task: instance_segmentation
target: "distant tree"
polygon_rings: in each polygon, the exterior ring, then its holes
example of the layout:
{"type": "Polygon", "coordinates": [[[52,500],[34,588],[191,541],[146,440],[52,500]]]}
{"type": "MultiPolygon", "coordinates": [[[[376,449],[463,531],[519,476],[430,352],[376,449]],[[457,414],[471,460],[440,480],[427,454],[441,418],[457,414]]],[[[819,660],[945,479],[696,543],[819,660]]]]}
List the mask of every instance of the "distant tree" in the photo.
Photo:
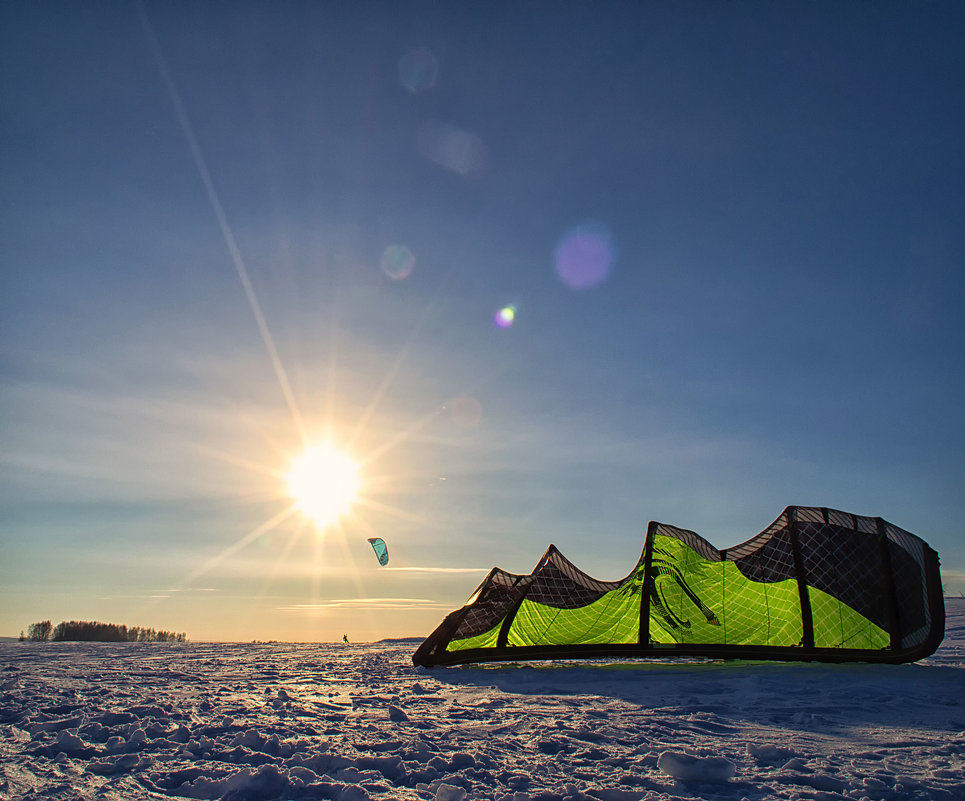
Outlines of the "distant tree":
{"type": "Polygon", "coordinates": [[[53,627],[51,621],[47,620],[41,622],[30,624],[27,630],[27,639],[34,641],[49,641],[53,627]]]}
{"type": "Polygon", "coordinates": [[[24,642],[26,639],[23,629],[22,631],[21,629],[19,639],[20,642],[24,642]]]}
{"type": "MultiPolygon", "coordinates": [[[[31,639],[52,639],[56,641],[138,642],[187,642],[185,633],[158,631],[152,628],[128,627],[122,624],[103,623],[96,621],[64,621],[54,627],[51,636],[49,621],[46,621],[48,629],[46,637],[33,637],[34,628],[44,624],[34,624],[30,629],[31,639]]],[[[44,632],[38,628],[38,636],[44,632]]]]}

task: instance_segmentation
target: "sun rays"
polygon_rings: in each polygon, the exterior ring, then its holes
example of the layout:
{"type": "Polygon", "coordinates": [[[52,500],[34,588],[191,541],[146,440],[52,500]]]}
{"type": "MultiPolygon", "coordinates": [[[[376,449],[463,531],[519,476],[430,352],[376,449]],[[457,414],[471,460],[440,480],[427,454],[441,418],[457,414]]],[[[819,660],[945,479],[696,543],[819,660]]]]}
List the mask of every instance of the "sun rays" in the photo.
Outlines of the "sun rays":
{"type": "Polygon", "coordinates": [[[329,441],[309,447],[295,460],[287,477],[287,487],[297,509],[313,520],[319,530],[324,531],[350,510],[358,498],[360,488],[359,465],[345,453],[337,449],[329,441]]]}
{"type": "MultiPolygon", "coordinates": [[[[419,335],[440,305],[452,275],[441,281],[407,334],[398,341],[397,353],[367,401],[350,409],[340,408],[354,393],[339,382],[340,357],[335,346],[342,340],[337,305],[331,317],[331,349],[325,390],[317,394],[297,382],[300,359],[285,358],[275,339],[191,121],[146,10],[140,6],[140,16],[149,45],[202,186],[262,342],[290,418],[282,428],[277,420],[251,415],[243,408],[234,408],[235,419],[219,419],[218,424],[239,426],[233,438],[227,437],[217,444],[195,440],[189,445],[255,479],[236,495],[238,503],[268,503],[264,518],[237,535],[183,577],[182,586],[190,585],[206,573],[231,573],[243,552],[255,553],[251,561],[263,564],[261,588],[251,596],[262,598],[287,575],[286,566],[311,567],[310,603],[325,603],[323,574],[330,565],[338,565],[343,579],[353,584],[360,597],[366,597],[362,564],[352,545],[370,535],[390,537],[407,528],[438,531],[439,523],[428,513],[422,514],[413,492],[436,478],[417,463],[418,457],[385,458],[411,445],[448,411],[445,397],[427,401],[426,411],[389,423],[383,406],[412,356],[419,335]],[[244,445],[241,428],[245,435],[258,434],[263,441],[259,446],[244,445]],[[320,398],[325,406],[321,414],[313,416],[311,398],[320,398]]],[[[237,399],[226,398],[227,408],[238,407],[237,399]]],[[[364,604],[358,612],[369,614],[364,604]]]]}

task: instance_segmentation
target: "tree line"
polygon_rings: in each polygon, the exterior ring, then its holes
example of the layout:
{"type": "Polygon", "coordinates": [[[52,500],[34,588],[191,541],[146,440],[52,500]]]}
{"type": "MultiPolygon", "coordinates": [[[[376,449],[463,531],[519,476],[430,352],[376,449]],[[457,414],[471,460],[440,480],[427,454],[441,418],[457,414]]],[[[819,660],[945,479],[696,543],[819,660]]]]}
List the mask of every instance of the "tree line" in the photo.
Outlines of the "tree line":
{"type": "Polygon", "coordinates": [[[95,621],[65,621],[53,626],[50,620],[29,624],[26,634],[22,631],[20,637],[20,641],[87,641],[110,642],[187,642],[187,637],[185,633],[170,632],[151,628],[136,627],[95,621]]]}

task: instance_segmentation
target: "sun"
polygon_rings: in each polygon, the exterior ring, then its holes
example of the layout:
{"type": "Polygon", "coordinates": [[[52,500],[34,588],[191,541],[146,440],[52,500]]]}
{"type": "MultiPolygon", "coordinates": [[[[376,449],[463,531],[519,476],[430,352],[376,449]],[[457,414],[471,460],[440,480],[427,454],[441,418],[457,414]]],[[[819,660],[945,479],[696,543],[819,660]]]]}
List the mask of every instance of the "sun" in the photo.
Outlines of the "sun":
{"type": "Polygon", "coordinates": [[[357,498],[360,487],[359,466],[347,455],[326,442],[309,448],[293,463],[287,478],[289,495],[294,499],[296,508],[313,520],[320,531],[332,525],[343,515],[348,512],[357,498]]]}

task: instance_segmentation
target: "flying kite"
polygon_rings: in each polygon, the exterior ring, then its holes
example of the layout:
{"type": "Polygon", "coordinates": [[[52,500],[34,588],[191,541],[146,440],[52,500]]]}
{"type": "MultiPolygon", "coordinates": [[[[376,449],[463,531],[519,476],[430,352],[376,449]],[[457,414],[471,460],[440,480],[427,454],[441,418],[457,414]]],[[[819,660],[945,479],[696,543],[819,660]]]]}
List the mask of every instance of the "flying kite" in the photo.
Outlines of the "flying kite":
{"type": "Polygon", "coordinates": [[[382,538],[374,537],[376,538],[368,538],[368,542],[371,544],[381,566],[387,565],[389,561],[389,556],[387,546],[385,542],[382,538]]]}

